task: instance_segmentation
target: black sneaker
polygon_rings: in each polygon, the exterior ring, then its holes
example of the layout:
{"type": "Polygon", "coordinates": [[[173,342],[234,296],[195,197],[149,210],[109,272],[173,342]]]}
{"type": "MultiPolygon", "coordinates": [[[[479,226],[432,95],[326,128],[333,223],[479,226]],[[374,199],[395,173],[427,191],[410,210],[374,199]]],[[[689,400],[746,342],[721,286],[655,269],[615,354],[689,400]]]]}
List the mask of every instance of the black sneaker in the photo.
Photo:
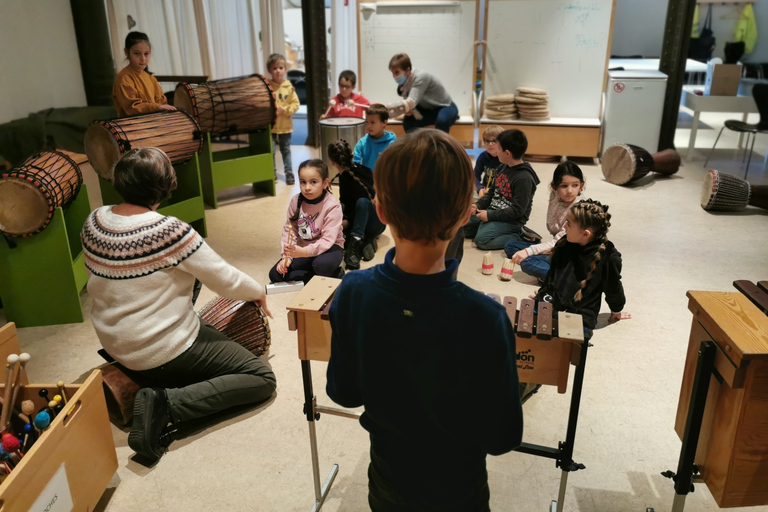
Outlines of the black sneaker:
{"type": "Polygon", "coordinates": [[[162,389],[143,388],[139,390],[135,399],[132,429],[128,437],[128,444],[136,453],[151,459],[159,459],[166,450],[172,438],[163,435],[170,421],[166,391],[162,389]]]}
{"type": "Polygon", "coordinates": [[[287,173],[286,173],[285,177],[286,183],[288,185],[294,185],[295,183],[295,178],[293,173],[291,172],[287,173]]]}
{"type": "Polygon", "coordinates": [[[358,270],[360,267],[361,255],[363,247],[362,248],[363,243],[362,240],[351,237],[347,240],[345,249],[344,262],[347,270],[358,270]]]}
{"type": "Polygon", "coordinates": [[[376,239],[375,238],[370,240],[366,239],[363,239],[363,243],[362,256],[363,261],[371,261],[374,257],[378,247],[376,239]]]}

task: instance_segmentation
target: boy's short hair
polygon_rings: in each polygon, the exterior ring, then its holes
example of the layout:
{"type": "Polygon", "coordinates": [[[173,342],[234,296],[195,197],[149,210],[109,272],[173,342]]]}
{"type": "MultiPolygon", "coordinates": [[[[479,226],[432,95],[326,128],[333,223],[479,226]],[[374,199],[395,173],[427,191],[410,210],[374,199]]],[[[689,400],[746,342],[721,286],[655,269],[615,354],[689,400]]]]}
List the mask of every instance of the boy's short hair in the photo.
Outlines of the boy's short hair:
{"type": "Polygon", "coordinates": [[[498,125],[492,125],[485,129],[480,137],[484,139],[489,136],[496,137],[498,140],[498,135],[504,131],[504,128],[498,125]]]}
{"type": "Polygon", "coordinates": [[[267,64],[267,70],[269,70],[275,65],[281,61],[287,66],[287,61],[283,54],[277,53],[273,53],[268,57],[267,64]]]}
{"type": "Polygon", "coordinates": [[[391,58],[388,69],[391,70],[394,68],[398,68],[404,71],[408,69],[412,68],[410,57],[405,53],[398,53],[391,58]]]}
{"type": "Polygon", "coordinates": [[[431,242],[452,240],[459,223],[467,215],[474,191],[474,176],[471,162],[464,148],[450,135],[434,129],[422,129],[398,139],[382,152],[375,166],[374,179],[377,200],[381,205],[388,222],[400,238],[413,241],[426,241],[431,242]]]}
{"type": "Polygon", "coordinates": [[[388,111],[386,107],[382,104],[378,103],[374,103],[369,106],[366,111],[366,116],[377,115],[379,116],[381,122],[387,122],[389,118],[388,111]]]}
{"type": "Polygon", "coordinates": [[[175,171],[168,156],[162,150],[152,147],[146,147],[127,151],[116,164],[113,177],[113,186],[116,192],[128,203],[141,206],[150,207],[170,197],[172,191],[176,189],[177,183],[175,171]]]}
{"type": "Polygon", "coordinates": [[[514,159],[521,159],[527,150],[528,144],[527,138],[523,132],[517,129],[509,129],[501,132],[497,137],[498,143],[503,151],[510,151],[514,159]]]}
{"type": "Polygon", "coordinates": [[[357,80],[356,75],[353,70],[343,70],[339,75],[339,84],[341,79],[345,79],[351,83],[354,88],[356,85],[357,80]]]}

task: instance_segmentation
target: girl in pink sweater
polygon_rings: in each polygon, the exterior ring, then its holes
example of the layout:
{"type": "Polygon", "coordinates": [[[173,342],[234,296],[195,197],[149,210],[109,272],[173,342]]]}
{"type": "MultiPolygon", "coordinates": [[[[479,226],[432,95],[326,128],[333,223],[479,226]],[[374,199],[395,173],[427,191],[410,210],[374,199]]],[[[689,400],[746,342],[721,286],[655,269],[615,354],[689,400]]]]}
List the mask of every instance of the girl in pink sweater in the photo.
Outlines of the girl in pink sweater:
{"type": "Polygon", "coordinates": [[[564,224],[568,210],[574,204],[583,199],[582,193],[584,189],[585,183],[582,171],[579,166],[569,160],[556,167],[550,186],[551,190],[547,214],[547,228],[553,236],[552,240],[535,245],[519,239],[510,241],[506,244],[504,250],[507,255],[515,264],[519,264],[523,272],[538,278],[539,282],[543,281],[550,267],[549,255],[557,242],[565,235],[564,224]]]}
{"type": "Polygon", "coordinates": [[[307,282],[315,275],[341,277],[343,270],[340,265],[343,256],[342,211],[340,203],[330,192],[330,181],[327,167],[321,159],[314,159],[303,162],[299,167],[300,193],[291,199],[287,213],[288,219],[284,227],[281,243],[282,249],[282,257],[269,272],[270,282],[299,281],[307,282]]]}

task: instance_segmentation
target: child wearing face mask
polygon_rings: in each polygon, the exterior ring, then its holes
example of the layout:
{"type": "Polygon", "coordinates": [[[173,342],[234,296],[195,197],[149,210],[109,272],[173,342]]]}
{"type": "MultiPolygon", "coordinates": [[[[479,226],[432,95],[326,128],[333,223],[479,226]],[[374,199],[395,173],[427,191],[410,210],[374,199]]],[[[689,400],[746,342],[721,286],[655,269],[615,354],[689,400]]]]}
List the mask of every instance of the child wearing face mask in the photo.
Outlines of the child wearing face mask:
{"type": "Polygon", "coordinates": [[[459,117],[458,109],[440,80],[431,74],[421,70],[413,69],[409,56],[403,52],[392,57],[389,64],[389,69],[398,85],[397,93],[403,99],[398,106],[390,111],[390,118],[404,113],[403,126],[406,133],[413,131],[419,128],[434,126],[438,130],[449,133],[451,127],[459,117]]]}

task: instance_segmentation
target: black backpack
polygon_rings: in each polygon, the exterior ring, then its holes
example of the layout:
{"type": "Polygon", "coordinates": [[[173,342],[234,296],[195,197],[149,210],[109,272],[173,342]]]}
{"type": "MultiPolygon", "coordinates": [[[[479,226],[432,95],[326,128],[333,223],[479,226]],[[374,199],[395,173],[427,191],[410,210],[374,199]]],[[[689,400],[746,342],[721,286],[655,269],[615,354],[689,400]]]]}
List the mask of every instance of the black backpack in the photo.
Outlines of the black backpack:
{"type": "Polygon", "coordinates": [[[702,29],[698,38],[691,38],[689,49],[688,58],[706,63],[712,56],[716,44],[716,40],[711,29],[712,19],[712,6],[710,5],[708,9],[702,29]]]}

